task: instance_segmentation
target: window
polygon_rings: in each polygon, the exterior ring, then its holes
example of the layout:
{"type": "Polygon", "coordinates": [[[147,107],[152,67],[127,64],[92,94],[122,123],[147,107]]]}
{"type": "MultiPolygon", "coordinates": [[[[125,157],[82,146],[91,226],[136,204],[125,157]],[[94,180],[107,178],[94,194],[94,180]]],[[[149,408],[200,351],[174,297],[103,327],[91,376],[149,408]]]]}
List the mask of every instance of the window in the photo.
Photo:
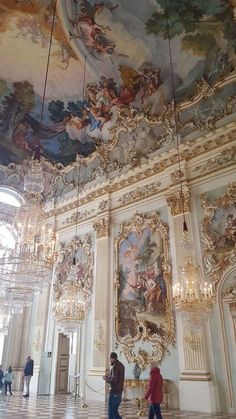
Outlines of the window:
{"type": "Polygon", "coordinates": [[[24,201],[23,198],[20,194],[13,190],[9,188],[4,187],[0,187],[0,203],[4,203],[14,207],[20,207],[24,201]]]}
{"type": "Polygon", "coordinates": [[[11,226],[0,222],[0,254],[2,250],[6,248],[14,248],[15,242],[15,232],[13,227],[11,226]]]}

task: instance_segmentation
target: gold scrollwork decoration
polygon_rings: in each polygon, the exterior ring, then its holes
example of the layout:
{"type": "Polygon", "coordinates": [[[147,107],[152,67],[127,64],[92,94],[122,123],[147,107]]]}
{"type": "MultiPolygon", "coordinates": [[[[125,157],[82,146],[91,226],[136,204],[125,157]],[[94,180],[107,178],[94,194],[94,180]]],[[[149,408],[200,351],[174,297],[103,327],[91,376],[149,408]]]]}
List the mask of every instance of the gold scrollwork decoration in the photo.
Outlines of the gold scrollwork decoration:
{"type": "Polygon", "coordinates": [[[172,311],[171,298],[171,272],[169,256],[168,227],[162,222],[158,213],[149,214],[135,213],[132,219],[121,224],[120,229],[115,241],[116,259],[116,270],[114,279],[115,289],[115,331],[118,345],[120,345],[128,362],[137,363],[143,370],[153,361],[161,362],[164,353],[169,345],[175,343],[175,324],[172,311]]]}
{"type": "Polygon", "coordinates": [[[188,212],[190,212],[190,192],[188,188],[184,187],[182,191],[181,190],[173,191],[175,192],[170,192],[166,197],[167,205],[171,208],[171,212],[172,216],[179,215],[188,212]]]}
{"type": "Polygon", "coordinates": [[[97,238],[101,238],[106,237],[109,235],[109,228],[110,222],[109,217],[105,218],[102,218],[96,221],[93,225],[93,227],[96,233],[97,237],[97,238]]]}
{"type": "Polygon", "coordinates": [[[78,279],[78,283],[81,283],[84,295],[86,296],[88,309],[90,308],[93,283],[93,278],[94,256],[92,249],[92,244],[91,237],[88,233],[83,239],[76,237],[72,239],[68,244],[62,243],[61,242],[54,270],[53,287],[53,299],[55,304],[61,297],[63,292],[63,288],[66,283],[72,266],[74,265],[77,272],[78,279]]]}
{"type": "Polygon", "coordinates": [[[224,194],[210,202],[206,193],[201,194],[201,205],[203,213],[203,218],[201,224],[201,228],[203,247],[203,255],[206,273],[216,285],[224,272],[229,268],[235,266],[236,260],[236,216],[235,212],[236,194],[236,181],[227,185],[225,194],[224,194]]]}

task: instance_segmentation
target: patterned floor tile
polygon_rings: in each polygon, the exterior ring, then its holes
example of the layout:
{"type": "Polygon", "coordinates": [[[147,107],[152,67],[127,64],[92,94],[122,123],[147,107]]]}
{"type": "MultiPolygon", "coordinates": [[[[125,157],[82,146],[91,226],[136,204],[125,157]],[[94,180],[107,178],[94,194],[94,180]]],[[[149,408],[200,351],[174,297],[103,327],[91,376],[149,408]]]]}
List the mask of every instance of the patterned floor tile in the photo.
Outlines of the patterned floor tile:
{"type": "MultiPolygon", "coordinates": [[[[13,396],[0,395],[0,419],[73,419],[77,418],[82,419],[107,419],[107,408],[106,404],[92,401],[87,401],[88,407],[83,409],[81,399],[74,399],[69,395],[43,396],[33,396],[28,399],[23,399],[22,394],[15,393],[13,396]]],[[[177,410],[169,410],[163,409],[163,419],[206,419],[210,418],[215,419],[235,419],[235,416],[225,414],[213,415],[189,412],[181,412],[177,410]]],[[[122,419],[137,419],[137,407],[131,402],[123,402],[120,409],[122,419]]]]}

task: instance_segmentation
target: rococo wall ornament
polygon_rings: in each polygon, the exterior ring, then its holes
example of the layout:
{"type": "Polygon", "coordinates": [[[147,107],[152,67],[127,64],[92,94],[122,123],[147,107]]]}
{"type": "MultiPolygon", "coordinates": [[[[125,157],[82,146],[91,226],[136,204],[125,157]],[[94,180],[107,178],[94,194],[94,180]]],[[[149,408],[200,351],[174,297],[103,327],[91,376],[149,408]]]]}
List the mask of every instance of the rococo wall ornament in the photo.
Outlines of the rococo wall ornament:
{"type": "Polygon", "coordinates": [[[53,290],[53,313],[60,329],[67,334],[74,332],[78,326],[84,319],[91,306],[91,299],[93,287],[93,263],[94,259],[92,249],[91,237],[87,234],[83,241],[78,237],[74,238],[71,242],[66,245],[62,242],[55,268],[53,290]]]}
{"type": "Polygon", "coordinates": [[[153,361],[160,362],[168,345],[175,343],[175,330],[170,297],[171,293],[171,275],[168,245],[168,228],[161,220],[158,214],[144,214],[136,213],[130,221],[121,224],[119,233],[116,238],[116,272],[115,276],[116,296],[116,304],[115,329],[117,341],[121,346],[128,362],[136,363],[143,369],[153,361]],[[140,347],[140,342],[146,346],[140,347]]]}
{"type": "Polygon", "coordinates": [[[201,227],[204,249],[203,253],[206,273],[211,278],[213,282],[217,283],[220,279],[225,270],[235,265],[236,261],[236,204],[236,182],[229,184],[226,189],[226,193],[217,198],[213,202],[209,202],[206,192],[201,195],[201,204],[203,212],[203,217],[201,227]]]}

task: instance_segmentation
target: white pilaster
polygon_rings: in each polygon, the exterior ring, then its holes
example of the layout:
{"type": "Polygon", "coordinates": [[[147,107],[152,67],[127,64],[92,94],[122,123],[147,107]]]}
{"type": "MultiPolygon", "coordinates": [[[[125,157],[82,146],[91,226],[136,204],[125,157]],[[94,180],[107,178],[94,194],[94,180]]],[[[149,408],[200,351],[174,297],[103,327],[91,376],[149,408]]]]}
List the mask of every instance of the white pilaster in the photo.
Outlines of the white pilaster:
{"type": "MultiPolygon", "coordinates": [[[[215,383],[213,383],[210,372],[210,365],[208,357],[209,345],[205,328],[194,329],[190,323],[186,323],[181,317],[177,316],[177,340],[180,368],[179,395],[180,410],[196,411],[200,412],[213,413],[217,410],[215,383]]],[[[181,244],[183,233],[183,210],[179,191],[171,193],[167,198],[167,202],[171,208],[170,215],[170,222],[172,233],[172,241],[174,245],[171,250],[175,252],[173,261],[176,265],[173,270],[178,277],[179,272],[179,268],[182,264],[184,260],[184,250],[181,244]]],[[[183,190],[184,196],[184,206],[185,220],[187,223],[190,239],[191,237],[194,244],[198,238],[193,233],[193,229],[190,211],[190,202],[188,189],[185,186],[183,190]]],[[[193,251],[195,253],[195,245],[193,251]]]]}
{"type": "Polygon", "coordinates": [[[109,306],[110,284],[110,274],[109,270],[110,262],[110,252],[109,229],[109,217],[107,216],[99,219],[94,225],[94,228],[97,234],[95,253],[95,296],[96,294],[94,312],[94,329],[92,345],[93,345],[92,354],[92,364],[88,372],[88,376],[87,397],[96,400],[105,400],[105,383],[102,378],[109,366],[108,361],[109,349],[108,345],[109,339],[109,306]]]}

